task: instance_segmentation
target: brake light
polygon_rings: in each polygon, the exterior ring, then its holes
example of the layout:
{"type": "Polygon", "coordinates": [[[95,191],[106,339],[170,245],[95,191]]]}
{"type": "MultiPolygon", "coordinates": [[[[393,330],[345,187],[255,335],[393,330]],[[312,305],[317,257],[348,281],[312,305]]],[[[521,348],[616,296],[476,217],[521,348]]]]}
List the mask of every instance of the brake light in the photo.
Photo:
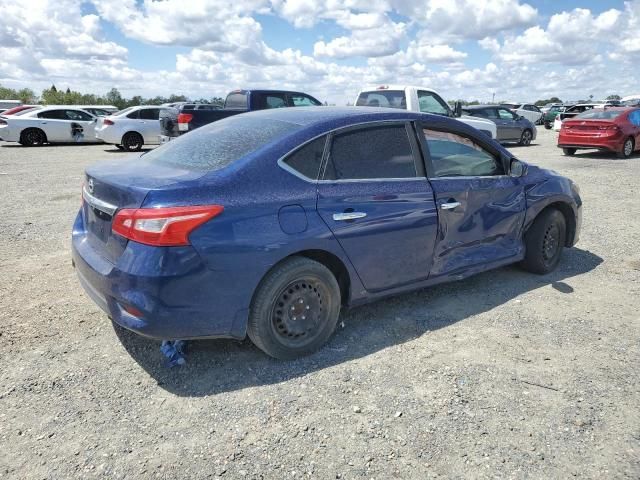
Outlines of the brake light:
{"type": "Polygon", "coordinates": [[[607,130],[614,131],[619,129],[620,128],[616,125],[606,125],[604,126],[599,126],[598,129],[601,130],[607,130]]]}
{"type": "Polygon", "coordinates": [[[103,121],[103,125],[114,125],[114,121],[109,119],[104,119],[103,121]]]}
{"type": "Polygon", "coordinates": [[[178,123],[188,123],[192,120],[193,116],[194,115],[190,114],[180,113],[178,116],[178,123]]]}
{"type": "Polygon", "coordinates": [[[114,218],[112,226],[113,232],[135,242],[156,246],[181,246],[190,244],[188,237],[192,231],[209,220],[221,214],[225,208],[220,205],[207,205],[203,206],[197,206],[154,208],[126,209],[120,210],[114,218]]]}

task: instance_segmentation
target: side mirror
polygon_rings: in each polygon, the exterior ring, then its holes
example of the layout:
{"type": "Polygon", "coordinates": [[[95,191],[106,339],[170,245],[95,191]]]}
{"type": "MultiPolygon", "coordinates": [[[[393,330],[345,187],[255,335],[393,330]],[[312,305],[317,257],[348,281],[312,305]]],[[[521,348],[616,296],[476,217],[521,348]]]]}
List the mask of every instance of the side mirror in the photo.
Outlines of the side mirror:
{"type": "Polygon", "coordinates": [[[453,114],[454,112],[454,117],[461,117],[462,115],[462,106],[461,102],[457,101],[454,104],[454,109],[453,114]]]}
{"type": "Polygon", "coordinates": [[[526,169],[526,164],[522,162],[515,158],[512,158],[510,165],[510,169],[509,176],[518,178],[524,176],[526,173],[527,167],[526,169]]]}

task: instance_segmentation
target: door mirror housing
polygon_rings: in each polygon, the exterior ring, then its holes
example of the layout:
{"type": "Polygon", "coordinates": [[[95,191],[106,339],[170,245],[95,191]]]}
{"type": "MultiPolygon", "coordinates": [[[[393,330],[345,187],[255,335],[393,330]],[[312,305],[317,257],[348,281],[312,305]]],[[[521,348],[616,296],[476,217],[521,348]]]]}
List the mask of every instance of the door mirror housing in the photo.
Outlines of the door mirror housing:
{"type": "Polygon", "coordinates": [[[457,118],[462,116],[462,103],[458,101],[457,100],[454,104],[453,115],[457,118]]]}
{"type": "Polygon", "coordinates": [[[515,158],[512,158],[510,164],[510,171],[509,173],[511,177],[515,177],[517,178],[521,177],[525,175],[527,170],[526,164],[522,162],[515,158]]]}

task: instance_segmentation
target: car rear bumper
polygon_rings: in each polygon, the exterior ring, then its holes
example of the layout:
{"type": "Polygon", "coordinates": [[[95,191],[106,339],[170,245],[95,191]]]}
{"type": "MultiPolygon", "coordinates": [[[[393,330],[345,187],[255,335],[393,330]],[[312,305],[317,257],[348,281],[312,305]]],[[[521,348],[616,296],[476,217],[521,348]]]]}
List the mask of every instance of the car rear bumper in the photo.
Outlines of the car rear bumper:
{"type": "Polygon", "coordinates": [[[196,251],[191,247],[152,247],[130,241],[116,264],[105,259],[88,241],[82,218],[79,214],[74,225],[72,240],[72,258],[80,283],[90,298],[116,323],[143,336],[160,339],[229,338],[245,338],[251,292],[243,295],[241,285],[236,285],[230,273],[211,270],[204,265],[196,251]]]}
{"type": "Polygon", "coordinates": [[[615,137],[605,138],[598,138],[575,135],[560,134],[557,147],[562,148],[589,149],[598,149],[607,151],[618,152],[622,150],[623,144],[623,137],[616,135],[615,137]]]}
{"type": "Polygon", "coordinates": [[[115,130],[108,127],[102,127],[96,131],[96,138],[106,143],[113,144],[121,144],[122,138],[119,132],[115,131],[115,130]]]}

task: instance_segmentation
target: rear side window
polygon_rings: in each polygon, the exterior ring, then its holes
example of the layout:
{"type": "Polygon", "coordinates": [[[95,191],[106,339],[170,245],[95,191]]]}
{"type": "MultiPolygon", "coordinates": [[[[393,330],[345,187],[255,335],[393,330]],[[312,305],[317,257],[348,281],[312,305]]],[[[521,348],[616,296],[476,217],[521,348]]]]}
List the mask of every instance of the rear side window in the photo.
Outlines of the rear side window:
{"type": "Polygon", "coordinates": [[[261,94],[255,93],[256,98],[254,98],[255,102],[251,102],[259,109],[265,109],[282,108],[287,107],[287,101],[285,93],[267,93],[261,94]]]}
{"type": "Polygon", "coordinates": [[[38,112],[38,117],[40,118],[53,119],[62,119],[67,120],[67,117],[65,113],[65,110],[49,110],[51,111],[47,111],[39,113],[38,112]]]}
{"type": "Polygon", "coordinates": [[[133,119],[137,119],[139,118],[140,110],[135,110],[125,116],[127,116],[127,118],[133,119]]]}
{"type": "Polygon", "coordinates": [[[426,138],[435,177],[472,176],[489,176],[500,175],[504,173],[501,164],[494,155],[484,149],[469,138],[450,132],[425,129],[424,133],[426,138]]]}
{"type": "Polygon", "coordinates": [[[292,102],[293,106],[319,106],[320,104],[319,102],[306,95],[300,94],[292,94],[290,95],[292,102]]]}
{"type": "Polygon", "coordinates": [[[322,160],[324,148],[327,137],[323,136],[308,143],[291,154],[284,160],[284,163],[305,177],[312,180],[317,180],[322,160]]]}
{"type": "Polygon", "coordinates": [[[65,112],[66,118],[70,120],[83,121],[89,121],[94,120],[92,116],[84,112],[76,110],[66,110],[65,112]]]}
{"type": "Polygon", "coordinates": [[[140,119],[151,120],[158,120],[159,118],[159,109],[155,108],[152,108],[148,109],[143,109],[139,111],[139,117],[140,119]]]}
{"type": "Polygon", "coordinates": [[[374,127],[347,132],[334,137],[324,176],[324,180],[374,179],[411,178],[416,177],[416,169],[408,136],[404,123],[399,125],[374,127]]]}
{"type": "Polygon", "coordinates": [[[247,118],[243,116],[233,116],[204,126],[163,145],[145,154],[144,158],[154,163],[178,167],[188,170],[207,171],[213,171],[223,168],[250,153],[282,137],[299,129],[299,125],[266,118],[247,118]]]}

